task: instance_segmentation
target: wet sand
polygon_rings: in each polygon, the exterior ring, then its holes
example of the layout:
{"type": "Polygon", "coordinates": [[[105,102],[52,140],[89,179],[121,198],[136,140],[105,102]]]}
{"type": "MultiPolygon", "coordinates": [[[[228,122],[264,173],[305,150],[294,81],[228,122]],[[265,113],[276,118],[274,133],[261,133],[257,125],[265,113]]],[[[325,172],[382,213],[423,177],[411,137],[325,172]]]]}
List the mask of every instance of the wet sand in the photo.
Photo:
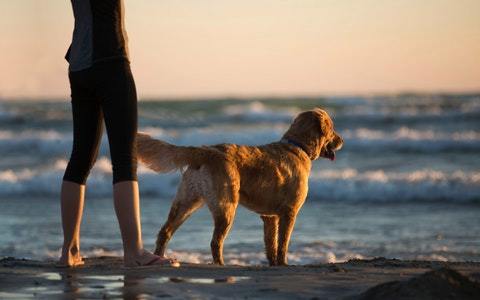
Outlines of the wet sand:
{"type": "Polygon", "coordinates": [[[428,271],[446,268],[457,271],[477,294],[480,278],[480,262],[449,262],[407,261],[379,258],[371,260],[352,260],[345,263],[281,267],[253,266],[219,266],[185,263],[179,268],[153,266],[130,269],[123,267],[120,257],[98,257],[87,259],[85,266],[73,269],[56,268],[53,261],[38,261],[7,258],[0,260],[0,299],[23,298],[56,299],[149,299],[161,298],[174,299],[229,299],[233,298],[244,299],[358,299],[363,296],[371,297],[372,293],[378,293],[378,286],[383,283],[397,281],[401,283],[412,281],[428,271]],[[376,285],[377,290],[372,289],[368,295],[365,292],[376,285]]]}

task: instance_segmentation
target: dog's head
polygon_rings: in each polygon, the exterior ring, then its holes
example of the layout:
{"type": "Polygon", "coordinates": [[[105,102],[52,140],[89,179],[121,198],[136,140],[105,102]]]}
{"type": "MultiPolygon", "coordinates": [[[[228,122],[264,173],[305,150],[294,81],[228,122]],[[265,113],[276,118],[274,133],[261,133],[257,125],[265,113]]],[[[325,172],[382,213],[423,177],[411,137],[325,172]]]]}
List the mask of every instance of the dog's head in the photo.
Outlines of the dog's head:
{"type": "Polygon", "coordinates": [[[295,119],[283,137],[284,138],[295,142],[302,146],[312,160],[322,157],[327,158],[331,160],[335,160],[335,151],[340,150],[343,144],[343,140],[334,130],[333,122],[328,114],[324,109],[316,108],[312,110],[300,113],[295,119]]]}

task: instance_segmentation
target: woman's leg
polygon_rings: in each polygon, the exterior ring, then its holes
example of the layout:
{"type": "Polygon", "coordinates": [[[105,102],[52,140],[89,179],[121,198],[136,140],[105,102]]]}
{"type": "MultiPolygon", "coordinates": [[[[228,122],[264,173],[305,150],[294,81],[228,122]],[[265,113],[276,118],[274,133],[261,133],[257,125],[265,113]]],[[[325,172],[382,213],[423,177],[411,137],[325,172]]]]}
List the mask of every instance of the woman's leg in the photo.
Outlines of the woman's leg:
{"type": "Polygon", "coordinates": [[[128,62],[116,62],[107,64],[99,68],[101,77],[102,105],[109,142],[113,172],[113,183],[114,205],[122,236],[124,251],[124,262],[126,266],[134,266],[150,264],[171,264],[172,260],[161,258],[149,252],[144,250],[141,232],[138,181],[137,180],[136,138],[137,126],[137,98],[134,80],[128,62]]]}
{"type": "Polygon", "coordinates": [[[124,251],[124,262],[126,266],[132,266],[148,264],[151,260],[157,258],[144,251],[142,238],[140,216],[138,181],[122,181],[113,184],[114,205],[121,232],[124,251]]]}
{"type": "Polygon", "coordinates": [[[83,211],[85,189],[85,185],[81,185],[77,183],[67,181],[63,181],[61,189],[61,204],[62,224],[64,236],[64,240],[61,253],[60,264],[67,266],[76,266],[81,265],[84,263],[80,253],[80,227],[83,211]]]}
{"type": "Polygon", "coordinates": [[[80,254],[80,227],[83,211],[86,179],[97,155],[102,133],[102,114],[100,105],[90,96],[86,90],[81,88],[83,80],[82,75],[86,72],[74,74],[70,76],[72,92],[73,136],[73,147],[70,159],[64,175],[61,192],[61,203],[62,223],[64,239],[60,261],[60,264],[66,266],[74,266],[84,264],[80,254]]]}

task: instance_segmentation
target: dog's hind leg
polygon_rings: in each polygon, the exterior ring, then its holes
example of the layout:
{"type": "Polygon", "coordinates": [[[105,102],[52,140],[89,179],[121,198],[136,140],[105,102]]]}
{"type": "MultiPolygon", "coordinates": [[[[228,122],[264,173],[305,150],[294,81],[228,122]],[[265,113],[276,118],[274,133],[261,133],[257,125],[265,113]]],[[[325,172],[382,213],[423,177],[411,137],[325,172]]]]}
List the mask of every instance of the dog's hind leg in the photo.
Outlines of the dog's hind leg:
{"type": "Polygon", "coordinates": [[[278,237],[278,228],[279,220],[278,216],[261,216],[264,223],[264,238],[266,255],[270,265],[271,266],[277,265],[277,259],[278,237]]]}
{"type": "Polygon", "coordinates": [[[280,215],[279,223],[278,245],[277,256],[277,265],[288,265],[287,259],[288,247],[290,239],[291,233],[292,233],[296,218],[296,213],[288,213],[280,215]]]}
{"type": "Polygon", "coordinates": [[[162,227],[158,234],[156,244],[155,254],[158,255],[163,256],[169,241],[175,232],[188,217],[192,215],[195,211],[203,205],[203,199],[191,193],[195,192],[188,189],[188,185],[185,180],[182,180],[174,200],[171,207],[167,221],[162,227]]]}
{"type": "Polygon", "coordinates": [[[228,233],[231,228],[235,214],[237,203],[224,203],[221,209],[215,208],[211,210],[214,220],[214,231],[211,242],[211,250],[214,264],[224,265],[223,252],[223,247],[224,241],[228,233]]]}

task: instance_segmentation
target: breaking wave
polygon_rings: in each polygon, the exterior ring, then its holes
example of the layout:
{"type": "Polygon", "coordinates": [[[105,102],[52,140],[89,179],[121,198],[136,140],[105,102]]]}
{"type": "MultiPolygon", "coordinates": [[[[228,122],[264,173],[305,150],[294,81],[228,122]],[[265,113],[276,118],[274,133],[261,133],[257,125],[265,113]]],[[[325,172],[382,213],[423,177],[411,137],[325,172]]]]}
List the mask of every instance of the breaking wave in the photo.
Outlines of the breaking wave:
{"type": "MultiPolygon", "coordinates": [[[[309,180],[309,198],[316,200],[328,199],[328,201],[410,201],[414,200],[425,201],[473,201],[480,200],[480,172],[467,172],[460,170],[446,172],[428,169],[405,172],[387,172],[383,170],[368,171],[362,172],[354,169],[330,170],[313,170],[309,180]]],[[[58,196],[60,184],[67,162],[66,160],[57,160],[52,166],[34,169],[21,169],[16,171],[11,169],[0,171],[0,196],[58,196]]],[[[138,169],[141,192],[145,195],[161,197],[170,197],[174,196],[180,178],[180,174],[157,174],[141,165],[138,169]]],[[[91,197],[111,197],[111,185],[112,175],[110,160],[102,156],[96,163],[88,180],[88,192],[91,197]]]]}

